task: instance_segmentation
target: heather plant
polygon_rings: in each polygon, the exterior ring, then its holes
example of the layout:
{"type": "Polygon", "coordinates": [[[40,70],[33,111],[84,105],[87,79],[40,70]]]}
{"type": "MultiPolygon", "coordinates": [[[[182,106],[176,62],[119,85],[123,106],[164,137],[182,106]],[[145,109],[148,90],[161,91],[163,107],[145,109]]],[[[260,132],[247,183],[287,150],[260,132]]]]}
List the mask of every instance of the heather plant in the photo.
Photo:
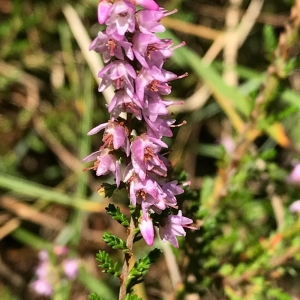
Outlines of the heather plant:
{"type": "MultiPolygon", "coordinates": [[[[153,1],[131,1],[125,0],[109,1],[103,0],[98,3],[98,22],[105,25],[105,30],[100,31],[92,43],[90,49],[102,54],[103,60],[107,65],[97,74],[102,80],[97,91],[101,92],[114,84],[115,94],[108,107],[110,118],[107,122],[99,125],[89,131],[87,135],[93,135],[103,130],[103,144],[100,149],[84,158],[83,162],[95,161],[91,169],[95,170],[97,176],[112,174],[115,179],[115,184],[103,184],[98,191],[110,197],[116,189],[126,189],[128,195],[130,208],[130,222],[119,208],[111,204],[106,208],[107,212],[114,219],[124,226],[128,234],[126,242],[108,232],[103,233],[103,240],[114,249],[120,249],[124,254],[124,263],[121,271],[105,251],[100,251],[97,256],[97,260],[104,271],[120,278],[120,286],[119,299],[134,299],[132,293],[134,285],[141,282],[151,264],[156,261],[160,253],[159,249],[154,249],[141,259],[130,269],[129,265],[133,250],[133,244],[142,236],[148,246],[152,246],[154,242],[154,227],[158,228],[159,236],[163,242],[170,242],[173,246],[178,247],[177,236],[185,236],[185,228],[195,228],[189,225],[194,221],[184,216],[178,206],[176,196],[184,193],[183,186],[189,183],[180,184],[173,178],[171,162],[161,150],[169,148],[162,138],[173,136],[171,128],[185,124],[176,125],[176,120],[170,117],[167,108],[175,102],[163,100],[162,96],[170,94],[171,90],[170,81],[177,80],[188,75],[186,74],[179,76],[164,69],[164,62],[171,57],[175,49],[185,44],[184,42],[174,47],[171,39],[160,39],[154,34],[166,30],[160,23],[162,18],[175,12],[168,12],[153,1]]],[[[91,299],[96,298],[93,293],[91,299]]]]}

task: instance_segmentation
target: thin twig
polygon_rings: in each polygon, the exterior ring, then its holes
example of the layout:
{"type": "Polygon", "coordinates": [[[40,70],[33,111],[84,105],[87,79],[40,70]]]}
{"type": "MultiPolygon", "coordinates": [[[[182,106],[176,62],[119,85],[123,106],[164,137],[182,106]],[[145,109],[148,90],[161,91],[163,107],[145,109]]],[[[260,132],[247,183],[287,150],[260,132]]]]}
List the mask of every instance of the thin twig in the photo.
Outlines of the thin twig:
{"type": "Polygon", "coordinates": [[[210,40],[214,40],[218,38],[222,32],[211,28],[200,25],[198,25],[172,18],[167,17],[163,19],[162,20],[162,25],[166,26],[168,28],[191,35],[198,36],[198,37],[210,40]]]}
{"type": "MultiPolygon", "coordinates": [[[[262,12],[257,18],[257,22],[259,23],[268,24],[273,26],[282,27],[288,20],[288,14],[282,13],[284,14],[277,14],[279,13],[274,14],[265,12],[262,12]]],[[[223,19],[226,17],[226,13],[222,10],[220,10],[220,7],[216,5],[212,5],[200,4],[196,7],[198,8],[198,13],[203,16],[210,16],[215,17],[219,19],[223,19]]],[[[239,15],[243,15],[245,14],[245,10],[241,9],[238,10],[239,15]]]]}
{"type": "Polygon", "coordinates": [[[0,227],[0,240],[1,240],[6,236],[8,235],[16,229],[21,225],[21,221],[17,218],[12,218],[9,220],[4,224],[0,227]]]}
{"type": "MultiPolygon", "coordinates": [[[[8,211],[10,211],[18,217],[12,218],[3,225],[0,229],[0,240],[14,230],[21,226],[21,220],[27,220],[34,223],[38,224],[42,226],[56,231],[57,232],[64,230],[67,226],[64,222],[45,213],[41,212],[29,205],[20,202],[10,197],[4,196],[0,198],[0,206],[8,211]]],[[[82,236],[85,241],[97,243],[100,245],[105,245],[101,237],[101,233],[100,231],[87,228],[83,228],[82,236]]]]}
{"type": "Polygon", "coordinates": [[[128,249],[129,249],[129,253],[125,253],[124,261],[121,275],[120,276],[120,285],[119,296],[118,300],[124,300],[126,296],[127,280],[129,273],[129,265],[132,254],[133,243],[135,226],[134,221],[132,216],[131,218],[130,225],[128,231],[128,235],[126,244],[128,249]]]}
{"type": "Polygon", "coordinates": [[[15,287],[19,290],[20,290],[25,286],[25,282],[23,278],[14,270],[10,269],[4,262],[0,256],[0,275],[4,278],[8,279],[11,283],[12,282],[15,287]]]}
{"type": "Polygon", "coordinates": [[[283,206],[281,198],[277,195],[275,193],[275,188],[274,186],[270,184],[266,189],[269,197],[271,201],[271,203],[274,213],[277,225],[277,229],[280,233],[284,228],[285,219],[284,216],[284,206],[283,206]]]}
{"type": "MultiPolygon", "coordinates": [[[[167,243],[161,242],[161,245],[165,259],[169,273],[172,284],[173,289],[174,293],[178,288],[178,287],[182,282],[182,280],[180,272],[176,258],[173,252],[169,243],[167,243]]],[[[156,227],[156,233],[158,236],[159,232],[158,229],[156,227]]]]}
{"type": "Polygon", "coordinates": [[[236,29],[239,22],[239,8],[243,2],[240,0],[230,0],[229,3],[229,8],[228,6],[225,22],[226,20],[226,33],[225,31],[226,37],[225,36],[226,42],[224,46],[223,56],[224,60],[224,67],[223,77],[226,83],[232,86],[237,86],[238,82],[238,78],[235,69],[236,65],[239,46],[239,35],[236,29]]]}

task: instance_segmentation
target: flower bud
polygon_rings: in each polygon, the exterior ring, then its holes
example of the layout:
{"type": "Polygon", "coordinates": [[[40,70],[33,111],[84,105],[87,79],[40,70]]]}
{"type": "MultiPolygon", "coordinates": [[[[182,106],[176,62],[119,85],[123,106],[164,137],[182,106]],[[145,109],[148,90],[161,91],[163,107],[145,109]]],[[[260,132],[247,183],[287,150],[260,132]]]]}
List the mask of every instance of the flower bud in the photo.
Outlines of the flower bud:
{"type": "Polygon", "coordinates": [[[142,235],[146,243],[150,246],[152,246],[154,241],[154,230],[152,220],[148,215],[146,217],[142,217],[139,223],[139,227],[142,235]]]}

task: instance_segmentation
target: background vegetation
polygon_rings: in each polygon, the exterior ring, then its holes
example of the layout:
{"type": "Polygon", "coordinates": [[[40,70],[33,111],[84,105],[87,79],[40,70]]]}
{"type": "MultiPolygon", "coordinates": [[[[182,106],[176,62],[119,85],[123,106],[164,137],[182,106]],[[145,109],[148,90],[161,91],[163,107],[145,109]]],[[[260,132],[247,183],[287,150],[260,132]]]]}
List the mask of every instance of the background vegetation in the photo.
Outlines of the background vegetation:
{"type": "MultiPolygon", "coordinates": [[[[171,108],[178,119],[187,121],[187,125],[177,128],[174,138],[167,140],[172,150],[169,155],[175,171],[182,180],[192,180],[191,190],[180,198],[184,215],[194,219],[200,230],[188,233],[179,250],[175,250],[157,240],[155,246],[163,249],[165,255],[150,270],[144,283],[138,286],[137,294],[144,299],[300,299],[299,279],[300,263],[300,219],[298,214],[289,210],[289,205],[300,198],[300,174],[288,177],[300,160],[300,100],[299,49],[300,1],[244,0],[162,0],[158,3],[169,10],[178,8],[178,13],[163,21],[168,30],[161,37],[173,37],[175,45],[184,39],[188,45],[177,50],[166,66],[178,75],[188,71],[189,76],[175,84],[170,98],[185,101],[184,105],[171,108]]],[[[110,250],[101,239],[102,232],[108,230],[122,237],[126,234],[105,213],[105,208],[111,200],[126,210],[127,201],[122,193],[107,200],[97,193],[100,181],[84,169],[81,159],[101,145],[101,141],[85,135],[93,126],[108,120],[105,104],[110,95],[97,93],[97,72],[101,67],[100,57],[88,51],[89,37],[93,39],[101,28],[96,21],[97,1],[86,0],[76,1],[0,0],[0,6],[0,226],[0,299],[46,299],[36,294],[30,287],[35,277],[39,251],[45,249],[53,256],[55,245],[66,245],[70,251],[67,256],[78,259],[80,267],[76,280],[67,281],[61,274],[57,275],[54,299],[86,299],[91,290],[107,300],[116,299],[118,283],[98,270],[95,255],[101,249],[110,250]]],[[[61,262],[54,255],[51,262],[54,269],[58,269],[61,262]]],[[[145,246],[140,242],[137,260],[144,254],[145,246]]],[[[118,261],[122,257],[117,251],[112,253],[118,261]]]]}

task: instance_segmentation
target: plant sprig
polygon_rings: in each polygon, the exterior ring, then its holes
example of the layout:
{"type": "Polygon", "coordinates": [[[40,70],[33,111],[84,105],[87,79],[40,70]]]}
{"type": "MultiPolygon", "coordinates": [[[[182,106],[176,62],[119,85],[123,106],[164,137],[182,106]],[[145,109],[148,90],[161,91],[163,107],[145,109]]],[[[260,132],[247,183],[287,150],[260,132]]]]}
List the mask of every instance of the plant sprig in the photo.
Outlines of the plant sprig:
{"type": "Polygon", "coordinates": [[[118,262],[114,263],[112,259],[107,252],[103,251],[99,251],[96,255],[96,260],[101,264],[97,265],[103,269],[102,272],[106,273],[110,273],[112,275],[116,277],[118,277],[120,276],[120,272],[118,266],[118,262]]]}
{"type": "Polygon", "coordinates": [[[126,247],[126,242],[121,239],[118,237],[108,232],[104,232],[103,236],[102,234],[103,241],[113,248],[114,249],[120,249],[125,253],[129,253],[129,250],[127,246],[126,247]]]}
{"type": "Polygon", "coordinates": [[[115,220],[119,222],[122,226],[127,227],[129,226],[129,222],[125,214],[121,213],[120,208],[115,206],[115,205],[111,203],[108,205],[109,206],[105,208],[108,214],[115,220]]]}
{"type": "Polygon", "coordinates": [[[155,249],[151,251],[146,255],[135,263],[132,269],[130,270],[129,275],[127,281],[127,291],[130,292],[133,286],[143,281],[144,280],[143,278],[148,271],[152,263],[155,263],[160,256],[161,252],[159,249],[155,248],[155,249]]]}

